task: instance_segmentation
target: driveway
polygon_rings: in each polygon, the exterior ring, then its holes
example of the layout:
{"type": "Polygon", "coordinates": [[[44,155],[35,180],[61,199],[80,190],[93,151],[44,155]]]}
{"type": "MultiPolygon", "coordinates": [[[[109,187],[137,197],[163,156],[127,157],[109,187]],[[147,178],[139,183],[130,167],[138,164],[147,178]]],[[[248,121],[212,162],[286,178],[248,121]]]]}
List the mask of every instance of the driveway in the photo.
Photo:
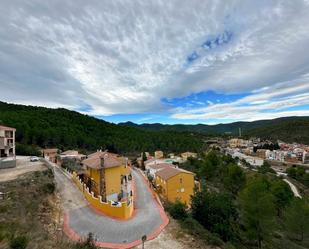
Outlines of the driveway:
{"type": "Polygon", "coordinates": [[[34,162],[30,162],[30,157],[28,156],[17,156],[16,159],[16,167],[12,168],[0,169],[0,182],[3,182],[13,180],[19,177],[19,176],[29,172],[40,171],[46,170],[46,166],[41,162],[40,161],[34,162]]]}
{"type": "Polygon", "coordinates": [[[78,240],[87,237],[88,233],[93,233],[98,246],[110,248],[130,248],[141,243],[140,238],[146,234],[148,239],[152,239],[159,235],[162,230],[168,223],[168,219],[162,208],[157,202],[142,175],[137,170],[132,170],[132,174],[136,185],[135,211],[134,215],[131,219],[124,221],[118,220],[105,216],[99,214],[89,207],[82,194],[70,179],[70,176],[57,167],[55,167],[55,178],[57,182],[58,188],[63,200],[63,206],[65,213],[64,231],[71,239],[78,240]]]}

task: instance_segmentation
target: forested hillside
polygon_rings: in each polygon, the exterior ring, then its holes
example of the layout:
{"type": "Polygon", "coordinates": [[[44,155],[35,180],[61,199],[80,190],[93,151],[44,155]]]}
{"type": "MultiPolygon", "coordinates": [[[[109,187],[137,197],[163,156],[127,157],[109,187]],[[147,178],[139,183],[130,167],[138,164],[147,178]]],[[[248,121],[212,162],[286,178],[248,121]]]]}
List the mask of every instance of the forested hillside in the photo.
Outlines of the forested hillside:
{"type": "Polygon", "coordinates": [[[194,151],[198,151],[202,149],[203,145],[202,140],[192,135],[173,132],[153,132],[141,130],[136,128],[120,126],[82,114],[64,109],[56,109],[10,104],[0,102],[0,122],[5,125],[17,128],[16,141],[21,144],[37,145],[43,148],[55,146],[62,149],[76,148],[91,151],[99,148],[106,149],[120,153],[134,153],[144,151],[152,151],[160,149],[166,152],[182,152],[187,150],[194,151]]]}
{"type": "Polygon", "coordinates": [[[309,117],[285,117],[269,120],[262,120],[250,122],[237,122],[226,124],[208,125],[204,124],[188,125],[180,124],[170,125],[166,125],[157,123],[153,124],[141,124],[139,125],[131,122],[121,123],[119,125],[138,128],[145,130],[152,131],[162,131],[191,132],[204,134],[211,135],[221,135],[227,133],[234,135],[239,135],[239,128],[241,128],[243,135],[263,137],[269,139],[280,139],[287,142],[292,142],[309,143],[309,117]]]}

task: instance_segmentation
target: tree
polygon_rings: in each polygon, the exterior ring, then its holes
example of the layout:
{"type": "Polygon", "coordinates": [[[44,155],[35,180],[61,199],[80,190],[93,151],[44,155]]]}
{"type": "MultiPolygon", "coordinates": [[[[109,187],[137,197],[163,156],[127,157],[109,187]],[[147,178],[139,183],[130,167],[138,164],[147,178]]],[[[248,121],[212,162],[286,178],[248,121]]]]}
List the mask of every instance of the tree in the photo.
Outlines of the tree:
{"type": "Polygon", "coordinates": [[[277,215],[280,216],[281,216],[283,209],[289,204],[293,197],[294,196],[292,191],[291,191],[290,187],[287,183],[282,180],[279,179],[271,183],[271,191],[275,198],[275,204],[277,211],[277,215]]]}
{"type": "Polygon", "coordinates": [[[222,239],[226,241],[234,237],[232,226],[234,220],[235,221],[237,216],[236,209],[230,196],[226,194],[213,193],[209,193],[205,190],[197,193],[192,199],[192,203],[191,205],[193,218],[195,219],[208,230],[219,235],[222,239]]]}
{"type": "Polygon", "coordinates": [[[298,198],[295,197],[291,202],[287,209],[285,213],[285,224],[286,228],[289,233],[289,235],[293,234],[297,234],[300,241],[303,241],[304,237],[309,236],[309,207],[307,203],[302,199],[298,198]]]}
{"type": "Polygon", "coordinates": [[[270,234],[274,225],[275,207],[275,201],[274,197],[269,191],[270,186],[269,182],[265,178],[261,176],[257,176],[249,181],[244,189],[240,194],[241,213],[242,221],[244,227],[246,232],[247,238],[250,240],[254,240],[257,242],[258,248],[262,248],[262,241],[265,240],[266,236],[270,234]]]}
{"type": "Polygon", "coordinates": [[[187,216],[186,205],[183,203],[177,200],[176,202],[169,205],[168,210],[168,211],[174,219],[180,219],[182,220],[186,218],[187,216]]]}
{"type": "Polygon", "coordinates": [[[258,172],[264,174],[266,174],[268,172],[275,173],[275,172],[271,167],[271,166],[268,162],[264,161],[263,165],[262,165],[258,168],[258,172]]]}
{"type": "Polygon", "coordinates": [[[225,188],[232,192],[233,194],[237,194],[238,191],[243,188],[243,187],[245,183],[246,179],[245,175],[243,171],[238,165],[230,163],[227,167],[226,172],[225,171],[223,182],[225,186],[225,188]]]}
{"type": "Polygon", "coordinates": [[[147,159],[146,154],[144,151],[142,154],[141,167],[142,170],[145,170],[145,165],[144,163],[147,159]]]}

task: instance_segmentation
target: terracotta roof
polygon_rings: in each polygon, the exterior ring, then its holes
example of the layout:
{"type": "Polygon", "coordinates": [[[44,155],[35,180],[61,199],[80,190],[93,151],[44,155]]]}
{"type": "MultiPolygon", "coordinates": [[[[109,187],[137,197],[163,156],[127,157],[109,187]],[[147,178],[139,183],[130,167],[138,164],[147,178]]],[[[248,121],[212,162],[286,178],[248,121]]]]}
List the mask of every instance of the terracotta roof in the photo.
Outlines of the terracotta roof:
{"type": "Polygon", "coordinates": [[[5,130],[16,131],[16,129],[11,127],[0,125],[0,129],[5,130]]]}
{"type": "Polygon", "coordinates": [[[96,157],[103,156],[106,154],[108,154],[112,156],[117,157],[118,155],[114,153],[109,152],[106,150],[104,151],[97,151],[93,153],[88,155],[88,158],[92,157],[96,157]]]}
{"type": "Polygon", "coordinates": [[[123,158],[114,156],[115,154],[110,153],[106,152],[102,155],[101,153],[97,153],[96,155],[91,154],[93,155],[82,161],[83,164],[91,168],[96,169],[100,169],[102,168],[101,163],[101,158],[105,159],[104,160],[104,168],[109,168],[116,167],[120,166],[124,164],[124,162],[123,158]]]}
{"type": "Polygon", "coordinates": [[[63,152],[62,151],[61,155],[78,155],[79,154],[78,151],[74,150],[68,150],[63,152]]]}
{"type": "Polygon", "coordinates": [[[161,170],[156,173],[156,176],[158,176],[164,180],[167,180],[179,174],[180,173],[185,173],[195,175],[195,174],[189,171],[184,170],[179,168],[169,167],[166,168],[161,170]]]}
{"type": "Polygon", "coordinates": [[[155,158],[150,158],[152,159],[149,159],[143,162],[146,164],[150,163],[156,160],[155,158]]]}
{"type": "Polygon", "coordinates": [[[160,164],[155,164],[147,166],[148,168],[157,169],[161,169],[169,167],[173,167],[173,165],[165,163],[158,163],[160,164]]]}
{"type": "Polygon", "coordinates": [[[58,149],[56,148],[52,148],[50,149],[43,149],[42,151],[45,153],[57,153],[58,149]]]}

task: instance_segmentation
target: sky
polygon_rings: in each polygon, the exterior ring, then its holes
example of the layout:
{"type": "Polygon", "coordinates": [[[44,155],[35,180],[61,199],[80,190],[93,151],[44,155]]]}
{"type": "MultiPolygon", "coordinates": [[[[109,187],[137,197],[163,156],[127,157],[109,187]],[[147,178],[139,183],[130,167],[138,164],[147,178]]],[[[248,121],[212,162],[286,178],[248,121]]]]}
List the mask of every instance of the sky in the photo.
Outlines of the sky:
{"type": "Polygon", "coordinates": [[[179,123],[190,124],[201,123],[210,124],[267,119],[289,116],[309,116],[309,0],[258,0],[254,1],[220,0],[207,1],[199,0],[181,1],[177,0],[87,0],[55,0],[51,1],[33,0],[0,0],[0,101],[57,108],[65,108],[100,118],[114,123],[132,121],[138,123],[154,123],[159,122],[168,124],[179,123]]]}

